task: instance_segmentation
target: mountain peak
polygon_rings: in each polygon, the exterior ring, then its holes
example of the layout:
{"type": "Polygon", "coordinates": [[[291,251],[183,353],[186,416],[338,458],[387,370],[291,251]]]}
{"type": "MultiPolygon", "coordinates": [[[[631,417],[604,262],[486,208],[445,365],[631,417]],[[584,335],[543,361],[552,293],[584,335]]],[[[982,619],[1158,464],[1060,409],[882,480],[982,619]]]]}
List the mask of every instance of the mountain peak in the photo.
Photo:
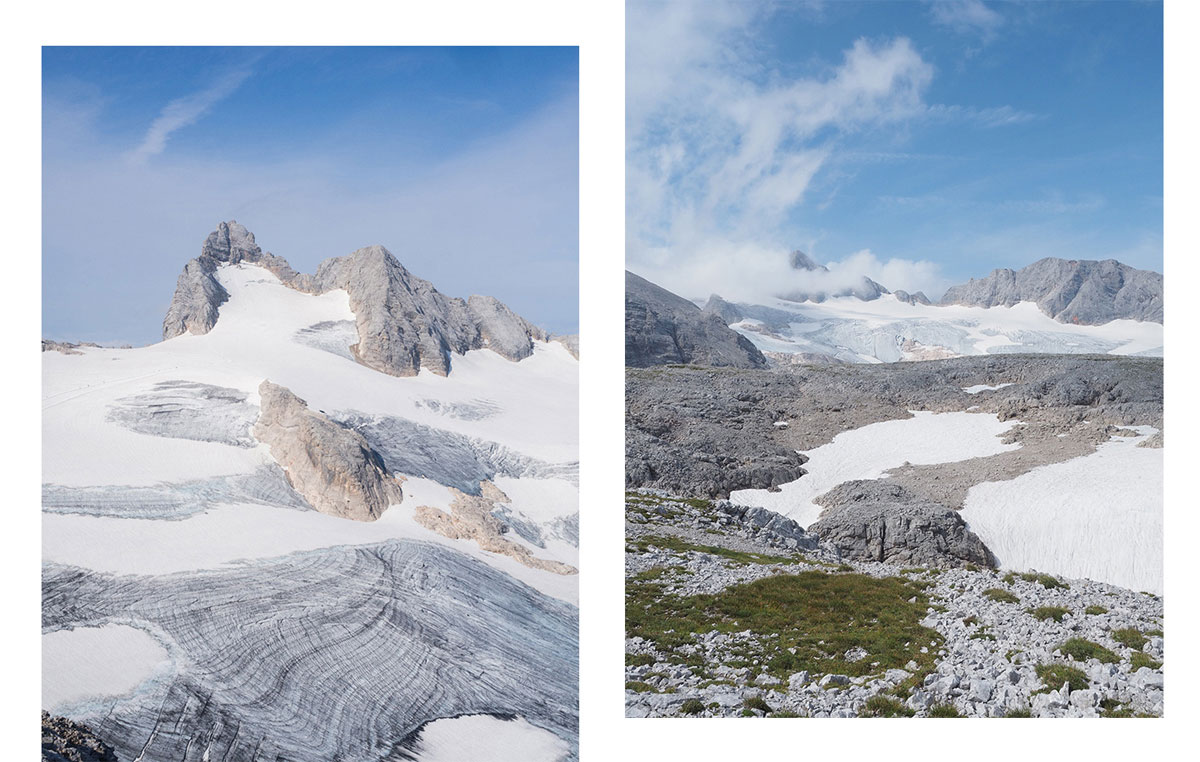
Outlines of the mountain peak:
{"type": "Polygon", "coordinates": [[[164,340],[186,333],[205,334],[217,323],[219,308],[230,296],[215,274],[221,265],[246,263],[261,266],[277,276],[284,286],[313,295],[339,289],[346,290],[355,319],[359,341],[348,349],[360,363],[393,376],[413,376],[424,368],[440,375],[449,374],[452,354],[463,354],[473,349],[489,348],[509,360],[518,361],[533,354],[533,341],[548,341],[547,334],[519,316],[493,297],[472,297],[470,302],[440,294],[433,284],[411,274],[386,248],[378,244],[361,248],[348,255],[324,260],[313,275],[298,273],[283,258],[261,250],[251,232],[234,220],[223,222],[206,238],[200,255],[186,264],[163,324],[164,340]]]}
{"type": "Polygon", "coordinates": [[[793,269],[812,271],[828,272],[827,267],[819,264],[808,255],[802,251],[797,249],[790,254],[790,264],[793,269]]]}
{"type": "Polygon", "coordinates": [[[1163,275],[1153,271],[1136,269],[1113,259],[1097,260],[1066,259],[1047,257],[1016,271],[1006,268],[993,270],[989,276],[947,289],[940,303],[987,307],[1000,306],[1010,307],[1022,301],[1035,302],[1044,313],[1060,322],[1087,324],[1101,324],[1120,319],[1163,322],[1163,275]]]}

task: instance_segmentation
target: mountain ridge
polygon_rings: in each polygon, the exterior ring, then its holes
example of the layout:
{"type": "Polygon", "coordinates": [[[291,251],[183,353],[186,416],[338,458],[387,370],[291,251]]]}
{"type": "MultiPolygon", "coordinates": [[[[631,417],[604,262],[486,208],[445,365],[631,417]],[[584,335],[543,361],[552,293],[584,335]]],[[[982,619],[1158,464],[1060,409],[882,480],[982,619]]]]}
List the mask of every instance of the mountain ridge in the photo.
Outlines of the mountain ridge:
{"type": "Polygon", "coordinates": [[[451,371],[452,355],[486,347],[514,362],[532,355],[534,341],[559,341],[577,357],[578,339],[554,336],[530,323],[493,297],[475,295],[466,300],[441,294],[433,284],[412,274],[382,245],[363,247],[348,255],[323,260],[314,274],[297,273],[284,258],[262,250],[249,230],[235,221],[223,222],[206,238],[200,255],[186,263],[163,323],[164,341],[186,333],[203,334],[211,330],[218,320],[220,307],[230,296],[215,276],[220,265],[254,264],[276,275],[283,284],[300,292],[317,295],[336,289],[346,289],[355,318],[358,342],[348,347],[356,360],[362,364],[393,376],[414,376],[423,368],[444,376],[451,371]]]}

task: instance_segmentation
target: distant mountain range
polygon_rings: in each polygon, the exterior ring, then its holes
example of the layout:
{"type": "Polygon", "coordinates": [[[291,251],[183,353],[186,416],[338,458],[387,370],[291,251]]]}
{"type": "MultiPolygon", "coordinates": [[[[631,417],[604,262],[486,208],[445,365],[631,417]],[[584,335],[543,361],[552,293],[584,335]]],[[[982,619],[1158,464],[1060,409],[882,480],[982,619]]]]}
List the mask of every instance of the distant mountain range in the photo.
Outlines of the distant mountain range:
{"type": "Polygon", "coordinates": [[[1042,259],[1020,270],[996,269],[989,276],[950,288],[936,305],[922,292],[893,291],[865,276],[843,280],[799,250],[789,255],[792,268],[814,274],[810,286],[787,290],[761,304],[732,303],[713,293],[702,307],[628,272],[626,292],[626,361],[631,368],[675,362],[717,366],[762,367],[760,359],[777,363],[814,362],[869,362],[930,359],[997,352],[1102,353],[1162,356],[1163,275],[1110,260],[1042,259]],[[751,352],[739,338],[747,340],[758,352],[751,352]]]}

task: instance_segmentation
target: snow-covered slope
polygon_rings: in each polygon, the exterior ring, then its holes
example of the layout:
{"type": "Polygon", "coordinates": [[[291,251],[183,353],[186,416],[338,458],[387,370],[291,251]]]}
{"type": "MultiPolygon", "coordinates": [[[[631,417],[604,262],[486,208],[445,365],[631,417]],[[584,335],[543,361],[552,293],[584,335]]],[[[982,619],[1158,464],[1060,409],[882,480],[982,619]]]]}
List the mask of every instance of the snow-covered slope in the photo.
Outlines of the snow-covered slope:
{"type": "Polygon", "coordinates": [[[730,327],[750,339],[763,353],[823,355],[849,362],[890,362],[995,353],[1087,353],[1162,356],[1163,324],[1148,321],[1114,320],[1102,325],[1080,325],[1059,322],[1042,312],[1034,302],[1021,302],[1009,307],[981,307],[908,303],[886,294],[868,302],[854,297],[831,298],[819,303],[777,299],[761,305],[736,304],[737,319],[730,327]]]}
{"type": "MultiPolygon", "coordinates": [[[[533,354],[516,362],[485,348],[455,356],[449,375],[390,376],[355,361],[347,346],[356,339],[350,301],[342,289],[313,295],[286,286],[263,266],[245,263],[220,265],[213,274],[229,295],[214,326],[205,334],[184,333],[155,345],[132,349],[80,348],[77,354],[43,352],[43,558],[49,569],[71,569],[83,579],[127,580],[122,593],[259,568],[292,569],[292,563],[329,563],[346,546],[377,548],[392,542],[432,544],[445,550],[421,555],[425,567],[382,565],[377,597],[426,589],[407,573],[427,575],[450,558],[463,559],[456,573],[479,574],[468,597],[437,603],[448,612],[492,600],[517,594],[487,580],[503,578],[549,618],[507,622],[500,618],[457,632],[453,613],[435,629],[400,633],[412,658],[436,660],[472,647],[471,638],[550,639],[557,657],[576,652],[573,618],[578,576],[534,569],[505,554],[484,551],[469,533],[450,539],[413,519],[419,505],[450,512],[454,488],[476,491],[486,480],[500,485],[509,502],[496,504],[495,516],[510,530],[503,537],[539,558],[577,566],[578,440],[578,362],[560,342],[533,341],[533,354]],[[331,420],[357,427],[402,485],[403,499],[370,523],[317,513],[289,486],[286,474],[252,433],[264,379],[285,387],[331,420]]],[[[228,690],[214,675],[191,674],[187,659],[170,665],[177,672],[133,685],[117,683],[89,695],[69,694],[75,715],[126,747],[147,721],[147,697],[171,681],[187,681],[198,692],[228,690]]],[[[130,643],[129,627],[173,655],[187,650],[174,633],[179,622],[169,599],[135,613],[88,620],[82,633],[116,632],[130,643]]],[[[445,716],[439,706],[525,716],[520,684],[505,683],[515,706],[463,696],[404,704],[413,715],[388,718],[387,728],[410,730],[445,716]]],[[[81,639],[68,633],[75,623],[68,614],[47,625],[45,675],[49,686],[75,683],[81,639]]],[[[574,754],[574,675],[567,673],[540,699],[547,713],[527,720],[552,733],[574,754]]],[[[236,618],[226,623],[233,639],[253,640],[255,648],[294,650],[297,663],[327,658],[305,650],[304,633],[268,628],[242,631],[251,623],[236,618]]],[[[269,619],[321,616],[321,601],[305,601],[306,587],[257,607],[254,616],[269,619]]],[[[258,714],[224,721],[246,721],[237,744],[258,732],[270,747],[287,728],[271,726],[258,714]]],[[[290,747],[288,759],[324,759],[324,752],[388,739],[334,739],[307,757],[290,747]]],[[[182,708],[179,736],[216,739],[182,708]]],[[[151,649],[142,642],[130,655],[129,675],[145,674],[151,649]]],[[[373,685],[372,691],[442,691],[431,684],[373,685]]],[[[271,579],[251,576],[247,596],[270,595],[271,579]]],[[[503,659],[471,667],[484,672],[510,669],[503,659]]],[[[340,697],[315,695],[303,700],[340,702],[340,697]]]]}
{"type": "Polygon", "coordinates": [[[806,528],[819,518],[823,508],[813,500],[838,485],[849,481],[880,478],[889,470],[907,463],[918,464],[947,463],[995,454],[1018,448],[1018,444],[1005,444],[1000,437],[1019,422],[1014,421],[1002,422],[992,415],[962,412],[936,414],[931,412],[915,411],[912,418],[875,423],[839,434],[829,443],[806,452],[810,459],[803,465],[807,473],[798,480],[784,484],[775,490],[757,489],[738,490],[731,493],[730,499],[739,504],[758,506],[784,514],[806,528]]]}
{"type": "Polygon", "coordinates": [[[1002,568],[1024,571],[1034,569],[1073,578],[1098,580],[1134,590],[1162,594],[1163,482],[1163,449],[1138,446],[1156,431],[1151,427],[1136,427],[1138,437],[1118,438],[1100,445],[1094,453],[1059,463],[1043,466],[1010,480],[977,484],[968,491],[962,514],[970,526],[995,554],[1002,568]]]}

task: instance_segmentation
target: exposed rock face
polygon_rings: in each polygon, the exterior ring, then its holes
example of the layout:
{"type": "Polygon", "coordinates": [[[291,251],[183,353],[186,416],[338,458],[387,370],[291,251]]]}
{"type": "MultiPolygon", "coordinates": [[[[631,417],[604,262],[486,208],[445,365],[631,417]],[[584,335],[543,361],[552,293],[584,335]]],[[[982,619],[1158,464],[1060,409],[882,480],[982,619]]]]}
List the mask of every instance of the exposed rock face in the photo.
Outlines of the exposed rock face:
{"type": "Polygon", "coordinates": [[[76,343],[68,342],[59,342],[47,339],[42,339],[42,351],[56,351],[63,354],[74,355],[83,354],[78,350],[82,347],[99,348],[100,345],[89,342],[76,343]]]}
{"type": "Polygon", "coordinates": [[[743,534],[769,546],[792,549],[815,550],[819,547],[819,539],[817,535],[806,531],[796,521],[776,512],[758,506],[750,507],[735,504],[728,500],[717,500],[713,505],[715,510],[729,519],[732,524],[742,526],[743,534]]]}
{"type": "Polygon", "coordinates": [[[317,511],[340,517],[363,521],[375,521],[391,504],[402,502],[401,484],[387,469],[382,459],[358,432],[340,426],[322,414],[308,409],[307,403],[282,386],[263,381],[259,388],[261,412],[253,432],[255,437],[269,446],[273,457],[286,470],[289,483],[317,511]]]}
{"type": "Polygon", "coordinates": [[[899,485],[881,481],[854,481],[841,484],[816,500],[827,507],[820,520],[810,526],[808,530],[837,547],[843,557],[854,560],[944,566],[948,564],[971,563],[988,566],[995,565],[991,553],[956,511],[913,495],[899,485]]]}
{"type": "Polygon", "coordinates": [[[989,276],[947,289],[940,303],[987,307],[1010,306],[1022,301],[1034,301],[1044,313],[1061,322],[1095,325],[1118,319],[1163,322],[1163,276],[1156,272],[1136,269],[1112,259],[1100,261],[1045,258],[1019,270],[996,269],[989,276]]]}
{"type": "Polygon", "coordinates": [[[747,339],[729,328],[720,315],[703,311],[694,304],[630,272],[626,272],[625,308],[626,312],[626,366],[639,367],[676,363],[747,368],[765,367],[767,363],[760,351],[747,339]]]}
{"type": "Polygon", "coordinates": [[[931,303],[927,296],[921,290],[911,294],[903,290],[896,290],[893,293],[897,300],[910,304],[930,305],[931,303]]]}
{"type": "Polygon", "coordinates": [[[578,360],[580,356],[579,341],[580,338],[578,334],[570,334],[568,335],[551,335],[549,340],[560,344],[565,347],[572,356],[578,360]]]}
{"type": "Polygon", "coordinates": [[[1060,433],[1094,442],[1107,440],[1106,427],[1147,425],[1163,429],[1162,363],[1161,359],[1100,356],[996,355],[912,363],[785,366],[764,370],[669,368],[626,371],[626,487],[649,487],[688,497],[727,497],[732,490],[773,487],[801,477],[807,457],[797,454],[827,443],[839,433],[880,421],[907,418],[910,410],[963,411],[969,408],[1037,425],[1053,440],[1060,433]],[[967,395],[963,387],[1012,383],[983,395],[967,395]]]}
{"type": "Polygon", "coordinates": [[[60,716],[53,716],[43,710],[41,714],[42,740],[42,762],[118,762],[118,758],[111,747],[94,734],[89,727],[60,716]]]}
{"type": "Polygon", "coordinates": [[[413,276],[383,246],[371,246],[356,251],[348,256],[326,260],[319,266],[315,279],[321,291],[344,288],[349,295],[351,309],[355,314],[359,340],[352,350],[359,361],[372,368],[397,376],[415,376],[423,366],[440,375],[449,373],[451,352],[460,354],[482,345],[472,314],[463,300],[446,297],[435,289],[430,282],[413,276]]]}
{"type": "Polygon", "coordinates": [[[215,277],[217,265],[213,259],[202,256],[188,262],[178,280],[174,295],[163,324],[163,338],[167,339],[186,333],[205,334],[216,324],[219,306],[229,299],[229,294],[215,277]]]}
{"type": "Polygon", "coordinates": [[[496,352],[509,360],[518,361],[531,355],[533,351],[533,340],[545,341],[549,340],[549,335],[519,316],[494,297],[474,295],[468,299],[468,308],[473,318],[483,346],[496,352]]]}
{"type": "MultiPolygon", "coordinates": [[[[793,291],[779,297],[789,301],[802,302],[806,301],[821,302],[833,297],[853,296],[866,301],[877,299],[883,294],[889,293],[888,289],[865,276],[861,276],[855,283],[832,290],[827,290],[823,288],[793,291]]],[[[796,250],[790,256],[790,263],[793,269],[811,272],[828,273],[828,268],[819,264],[802,251],[796,250]]]]}
{"type": "Polygon", "coordinates": [[[550,337],[492,297],[472,296],[469,302],[439,293],[432,284],[411,274],[383,246],[369,246],[344,257],[324,260],[314,276],[296,272],[285,259],[261,250],[250,231],[235,221],[223,222],[206,239],[200,256],[190,261],[181,275],[163,326],[164,340],[184,333],[205,334],[216,324],[220,306],[230,297],[214,275],[221,264],[258,264],[277,276],[284,285],[305,293],[318,294],[341,288],[348,292],[358,340],[349,347],[355,359],[369,367],[396,376],[415,376],[423,367],[444,376],[450,371],[452,353],[464,353],[472,349],[489,348],[515,362],[532,354],[534,341],[547,341],[550,337]]]}
{"type": "Polygon", "coordinates": [[[450,487],[453,496],[450,514],[431,506],[418,506],[414,513],[415,520],[422,525],[450,539],[472,539],[484,550],[509,556],[526,566],[558,574],[574,574],[578,571],[572,566],[556,561],[535,557],[527,548],[503,537],[510,527],[492,514],[500,503],[509,503],[509,498],[500,489],[490,482],[481,482],[479,496],[470,495],[450,487]]]}

